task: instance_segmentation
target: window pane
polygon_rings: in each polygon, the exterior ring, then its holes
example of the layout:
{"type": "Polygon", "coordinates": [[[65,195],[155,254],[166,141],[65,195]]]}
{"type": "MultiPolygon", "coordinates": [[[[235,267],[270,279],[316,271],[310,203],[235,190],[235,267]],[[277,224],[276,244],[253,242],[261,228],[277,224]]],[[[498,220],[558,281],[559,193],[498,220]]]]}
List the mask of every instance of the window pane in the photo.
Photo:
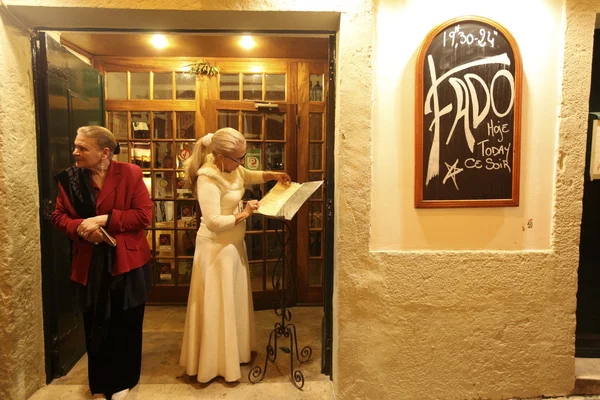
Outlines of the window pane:
{"type": "Polygon", "coordinates": [[[173,198],[173,186],[172,182],[174,177],[174,172],[155,172],[153,176],[153,180],[154,198],[173,198]]]}
{"type": "Polygon", "coordinates": [[[312,170],[323,170],[322,155],[322,143],[311,143],[309,150],[309,160],[310,158],[309,168],[312,170]]]}
{"type": "Polygon", "coordinates": [[[322,268],[322,260],[309,260],[309,286],[322,286],[322,278],[321,280],[322,272],[321,274],[322,268]]]}
{"type": "Polygon", "coordinates": [[[193,229],[197,227],[196,201],[178,201],[177,204],[177,228],[188,228],[193,229]]]}
{"type": "Polygon", "coordinates": [[[255,140],[260,140],[262,137],[262,113],[252,112],[242,112],[242,121],[243,125],[242,128],[242,132],[246,139],[255,140]]]}
{"type": "Polygon", "coordinates": [[[317,75],[312,73],[310,76],[310,83],[309,81],[310,86],[309,90],[310,96],[310,101],[323,101],[323,74],[317,75]]]}
{"type": "Polygon", "coordinates": [[[114,156],[114,159],[119,162],[125,162],[125,163],[129,162],[128,157],[129,148],[128,147],[128,142],[119,142],[120,148],[120,153],[114,156]]]}
{"type": "Polygon", "coordinates": [[[123,100],[127,99],[127,72],[107,72],[107,84],[108,90],[107,95],[107,99],[123,100]]]}
{"type": "MultiPolygon", "coordinates": [[[[281,273],[281,266],[277,267],[277,272],[275,270],[277,263],[275,262],[267,262],[266,267],[267,265],[266,278],[266,290],[274,290],[276,285],[278,285],[277,281],[281,279],[280,275],[281,273]],[[273,278],[273,274],[274,270],[277,273],[273,278]]],[[[279,287],[281,287],[281,280],[279,283],[279,287]]]]}
{"type": "Polygon", "coordinates": [[[195,139],[195,112],[177,112],[177,139],[195,139]]]}
{"type": "Polygon", "coordinates": [[[246,234],[245,238],[248,255],[249,260],[263,260],[263,239],[262,241],[263,236],[260,234],[246,234]]]}
{"type": "Polygon", "coordinates": [[[173,201],[154,201],[154,211],[155,227],[163,229],[166,228],[174,229],[174,205],[173,201]]]}
{"type": "Polygon", "coordinates": [[[239,74],[220,74],[220,99],[225,100],[240,100],[239,94],[240,90],[239,85],[239,74]]]}
{"type": "Polygon", "coordinates": [[[275,259],[275,260],[279,258],[281,254],[282,247],[281,243],[276,234],[272,233],[269,233],[266,235],[267,239],[267,259],[275,259]]]}
{"type": "Polygon", "coordinates": [[[149,72],[130,72],[131,79],[131,100],[140,99],[149,99],[150,83],[150,76],[149,72]]]}
{"type": "Polygon", "coordinates": [[[271,114],[266,114],[266,125],[265,129],[266,133],[266,140],[285,140],[285,113],[273,113],[271,114]]]}
{"type": "Polygon", "coordinates": [[[174,231],[170,230],[157,230],[155,233],[156,245],[157,257],[174,257],[174,231]]]}
{"type": "Polygon", "coordinates": [[[318,141],[323,140],[322,123],[323,119],[323,115],[320,113],[310,113],[309,122],[309,136],[310,140],[318,141]]]}
{"type": "Polygon", "coordinates": [[[138,165],[142,168],[150,168],[151,164],[151,159],[150,142],[131,142],[131,162],[138,165]]]}
{"type": "Polygon", "coordinates": [[[276,101],[278,100],[285,101],[285,74],[266,74],[266,100],[272,100],[276,101]]]}
{"type": "Polygon", "coordinates": [[[251,170],[261,170],[262,166],[262,150],[260,144],[247,143],[247,150],[245,162],[244,166],[251,170]]]}
{"type": "Polygon", "coordinates": [[[175,282],[174,276],[175,276],[174,264],[174,260],[157,259],[154,263],[155,272],[155,276],[158,284],[174,284],[175,282]]]}
{"type": "MultiPolygon", "coordinates": [[[[313,194],[310,198],[310,199],[315,200],[322,200],[323,198],[323,185],[321,185],[313,194]]],[[[323,180],[323,173],[319,172],[309,172],[309,181],[318,181],[323,180]]]]}
{"type": "Polygon", "coordinates": [[[313,232],[309,232],[309,253],[311,257],[321,257],[322,253],[321,246],[322,241],[321,240],[322,232],[320,231],[311,231],[313,232]]]}
{"type": "Polygon", "coordinates": [[[154,112],[154,139],[169,139],[173,138],[172,112],[154,112]]]}
{"type": "Polygon", "coordinates": [[[218,111],[218,129],[229,127],[239,130],[238,117],[238,111],[218,111]]]}
{"type": "Polygon", "coordinates": [[[250,75],[243,74],[243,100],[262,100],[262,82],[263,74],[248,74],[250,75]]]}
{"type": "Polygon", "coordinates": [[[246,230],[249,231],[262,231],[262,216],[260,215],[252,215],[251,217],[246,219],[246,230]]]}
{"type": "Polygon", "coordinates": [[[163,99],[172,100],[172,73],[168,72],[169,73],[154,73],[154,99],[163,99]]]}
{"type": "Polygon", "coordinates": [[[173,157],[173,142],[154,142],[154,168],[174,168],[173,157]]]}
{"type": "Polygon", "coordinates": [[[309,228],[316,228],[318,229],[323,227],[322,222],[322,215],[321,202],[309,202],[309,228]]]}
{"type": "Polygon", "coordinates": [[[250,265],[250,273],[251,285],[252,291],[263,291],[263,263],[254,263],[250,265]]]}
{"type": "Polygon", "coordinates": [[[143,171],[143,181],[147,189],[150,196],[151,196],[151,173],[146,171],[143,171]]]}
{"type": "Polygon", "coordinates": [[[274,231],[283,229],[282,228],[282,224],[281,221],[277,219],[267,218],[266,219],[266,229],[274,231]]]}
{"type": "Polygon", "coordinates": [[[191,230],[186,229],[186,230],[177,230],[178,244],[178,256],[194,256],[196,234],[196,230],[191,230]]]}
{"type": "Polygon", "coordinates": [[[254,184],[254,185],[246,187],[245,194],[244,192],[243,200],[247,201],[248,200],[261,200],[263,195],[262,192],[261,185],[259,184],[254,184]]]}
{"type": "Polygon", "coordinates": [[[108,128],[115,136],[116,140],[127,140],[128,136],[127,129],[127,112],[108,112],[108,128]]]}
{"type": "Polygon", "coordinates": [[[176,185],[177,189],[177,198],[180,199],[193,198],[193,196],[191,190],[187,188],[185,188],[185,172],[181,171],[177,172],[177,181],[176,185]]]}
{"type": "Polygon", "coordinates": [[[132,124],[132,137],[135,139],[149,139],[150,127],[150,117],[149,112],[131,112],[132,124]]]}
{"type": "Polygon", "coordinates": [[[178,285],[189,285],[191,281],[191,276],[193,265],[193,260],[178,260],[178,285]]]}
{"type": "Polygon", "coordinates": [[[285,144],[281,143],[270,143],[266,145],[266,164],[268,170],[285,170],[285,144]]]}
{"type": "Polygon", "coordinates": [[[152,257],[156,256],[155,255],[154,249],[153,232],[155,231],[148,229],[146,231],[145,229],[146,238],[149,248],[150,248],[152,257]]]}
{"type": "Polygon", "coordinates": [[[177,72],[176,75],[176,99],[189,100],[195,100],[195,83],[196,77],[187,73],[177,72]]]}
{"type": "Polygon", "coordinates": [[[183,169],[185,161],[189,158],[193,149],[195,142],[176,142],[177,159],[177,163],[176,168],[183,169]]]}

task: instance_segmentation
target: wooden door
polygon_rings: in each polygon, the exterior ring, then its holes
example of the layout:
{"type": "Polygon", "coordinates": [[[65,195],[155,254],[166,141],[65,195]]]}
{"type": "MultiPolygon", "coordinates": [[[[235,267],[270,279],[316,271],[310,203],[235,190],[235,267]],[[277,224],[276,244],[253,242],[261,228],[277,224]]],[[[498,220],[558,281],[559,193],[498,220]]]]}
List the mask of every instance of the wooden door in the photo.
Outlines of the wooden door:
{"type": "Polygon", "coordinates": [[[74,315],[72,308],[72,286],[70,282],[70,271],[71,249],[70,242],[65,235],[55,230],[51,223],[51,214],[54,208],[57,191],[56,174],[74,164],[74,160],[71,151],[78,127],[88,125],[103,125],[103,80],[98,71],[86,64],[49,36],[41,32],[36,42],[35,62],[36,106],[38,129],[37,135],[38,143],[41,216],[42,278],[46,370],[47,381],[66,374],[85,352],[85,339],[81,315],[74,315]]]}
{"type": "Polygon", "coordinates": [[[327,165],[327,153],[326,149],[327,135],[326,101],[328,93],[327,64],[322,62],[299,62],[298,67],[297,87],[298,99],[298,114],[299,124],[297,146],[297,182],[302,182],[325,180],[324,185],[318,190],[313,195],[297,214],[297,265],[298,275],[297,300],[299,304],[323,304],[323,273],[325,269],[325,243],[327,224],[325,216],[325,199],[324,194],[328,184],[326,179],[327,165]]]}

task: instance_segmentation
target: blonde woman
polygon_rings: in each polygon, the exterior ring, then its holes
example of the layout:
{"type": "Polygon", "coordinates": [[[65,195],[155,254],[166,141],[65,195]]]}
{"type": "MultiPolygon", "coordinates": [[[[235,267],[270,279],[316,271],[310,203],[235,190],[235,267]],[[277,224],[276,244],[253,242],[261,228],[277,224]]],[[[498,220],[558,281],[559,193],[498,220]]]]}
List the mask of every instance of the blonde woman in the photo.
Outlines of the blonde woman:
{"type": "Polygon", "coordinates": [[[248,260],[244,241],[246,221],[259,206],[257,200],[250,200],[242,210],[239,204],[247,186],[274,180],[287,184],[291,183],[289,175],[283,172],[265,171],[251,171],[243,167],[246,151],[246,141],[242,134],[231,128],[223,128],[212,134],[208,134],[197,142],[186,165],[187,186],[192,190],[199,202],[202,215],[196,238],[196,244],[180,362],[189,376],[197,375],[198,382],[208,382],[219,375],[229,382],[237,381],[241,378],[240,364],[251,361],[251,351],[255,349],[255,334],[252,295],[248,260]]]}

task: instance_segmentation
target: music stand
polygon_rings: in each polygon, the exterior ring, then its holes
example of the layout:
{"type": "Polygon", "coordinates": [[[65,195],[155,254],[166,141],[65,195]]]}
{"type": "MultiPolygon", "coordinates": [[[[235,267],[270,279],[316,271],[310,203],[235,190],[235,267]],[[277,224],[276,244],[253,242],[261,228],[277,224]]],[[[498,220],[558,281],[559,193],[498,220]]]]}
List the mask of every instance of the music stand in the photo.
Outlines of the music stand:
{"type": "Polygon", "coordinates": [[[294,371],[294,349],[296,358],[300,364],[307,362],[310,358],[312,354],[312,348],[306,345],[299,353],[298,348],[297,334],[295,325],[291,322],[292,316],[291,312],[287,307],[288,302],[294,292],[296,285],[295,279],[286,278],[286,267],[287,263],[286,252],[286,248],[290,238],[290,227],[288,222],[284,218],[276,217],[266,217],[273,221],[277,222],[276,233],[276,242],[280,247],[280,254],[271,276],[272,284],[275,291],[279,291],[280,295],[280,300],[279,307],[274,309],[275,314],[282,319],[275,323],[274,327],[269,336],[269,340],[266,347],[266,356],[263,369],[258,365],[254,366],[249,372],[248,377],[249,381],[254,384],[262,381],[265,377],[269,360],[272,364],[276,361],[278,349],[290,355],[290,374],[293,384],[300,390],[304,385],[304,374],[298,369],[294,371]],[[289,347],[278,347],[278,339],[289,339],[289,347]]]}

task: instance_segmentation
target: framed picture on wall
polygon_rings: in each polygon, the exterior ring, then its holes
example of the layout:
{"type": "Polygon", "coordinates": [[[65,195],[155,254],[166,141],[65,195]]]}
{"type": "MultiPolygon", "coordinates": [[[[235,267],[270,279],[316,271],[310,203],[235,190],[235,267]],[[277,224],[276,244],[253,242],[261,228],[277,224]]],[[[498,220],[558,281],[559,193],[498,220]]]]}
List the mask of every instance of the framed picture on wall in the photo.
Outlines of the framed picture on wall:
{"type": "Polygon", "coordinates": [[[512,35],[501,25],[489,19],[475,16],[466,16],[453,19],[439,25],[428,34],[421,47],[416,65],[415,122],[415,208],[468,207],[502,207],[519,205],[521,92],[522,82],[522,63],[519,49],[512,35]]]}

